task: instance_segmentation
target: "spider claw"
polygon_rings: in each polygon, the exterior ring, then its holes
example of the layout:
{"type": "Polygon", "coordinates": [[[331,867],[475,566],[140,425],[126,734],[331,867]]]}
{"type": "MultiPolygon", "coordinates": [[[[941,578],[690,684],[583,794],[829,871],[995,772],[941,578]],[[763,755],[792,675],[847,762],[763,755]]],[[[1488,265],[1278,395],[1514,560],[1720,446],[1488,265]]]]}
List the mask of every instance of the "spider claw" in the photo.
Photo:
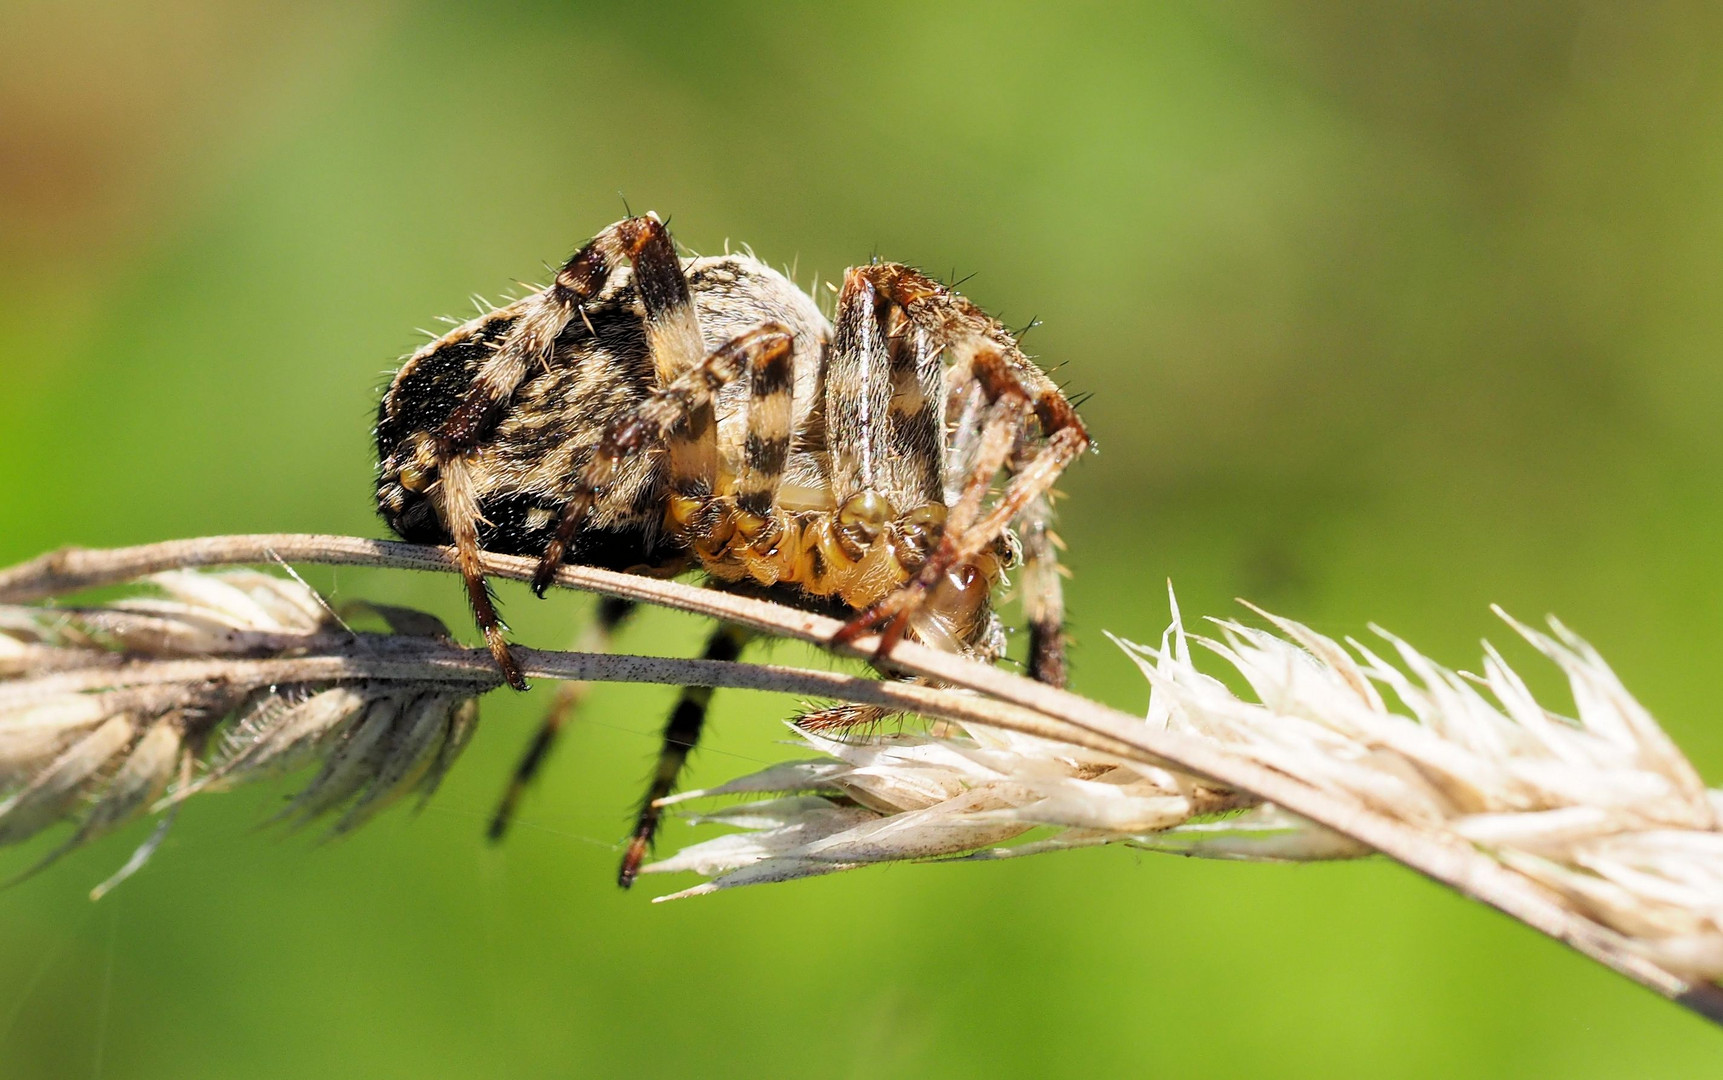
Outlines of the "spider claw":
{"type": "Polygon", "coordinates": [[[554,550],[554,557],[552,552],[547,552],[536,567],[530,586],[533,592],[538,598],[543,599],[554,578],[561,561],[561,550],[554,550]]]}
{"type": "Polygon", "coordinates": [[[646,829],[638,829],[631,838],[618,871],[617,884],[622,889],[630,888],[638,875],[640,867],[644,861],[653,833],[646,829]]]}
{"type": "Polygon", "coordinates": [[[624,889],[634,884],[634,878],[638,877],[654,838],[658,831],[658,805],[649,802],[634,826],[634,835],[629,836],[629,845],[622,855],[622,865],[617,866],[617,884],[624,889]]]}

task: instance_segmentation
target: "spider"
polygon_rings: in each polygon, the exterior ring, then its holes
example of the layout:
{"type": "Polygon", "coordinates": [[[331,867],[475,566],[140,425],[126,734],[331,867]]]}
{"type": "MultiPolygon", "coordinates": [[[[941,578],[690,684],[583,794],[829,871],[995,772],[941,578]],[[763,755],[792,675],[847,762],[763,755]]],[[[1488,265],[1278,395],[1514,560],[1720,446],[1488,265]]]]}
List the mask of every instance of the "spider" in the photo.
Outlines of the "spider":
{"type": "MultiPolygon", "coordinates": [[[[389,526],[409,542],[452,543],[476,621],[509,684],[525,689],[479,565],[480,550],[539,556],[533,588],[540,596],[564,561],[659,575],[701,570],[712,584],[846,617],[838,643],[880,630],[877,663],[904,637],[990,662],[1002,655],[1004,639],[991,599],[1008,569],[1023,562],[1031,675],[1058,686],[1064,683],[1063,607],[1049,514],[1051,485],[1089,442],[1071,404],[1004,327],[959,294],[909,266],[878,261],[846,271],[830,323],[807,293],[750,255],[680,258],[665,224],[649,213],[604,228],[561,267],[550,286],[466,322],[406,358],[382,397],[376,430],[379,510],[389,526]]],[[[664,730],[661,752],[622,863],[618,881],[630,884],[658,828],[658,801],[669,794],[703,726],[710,690],[685,688],[664,730]]],[[[498,837],[578,694],[570,684],[534,739],[492,823],[498,837]]],[[[604,648],[633,605],[607,599],[584,643],[604,648]]],[[[850,705],[803,717],[804,724],[838,726],[877,720],[883,712],[850,705]]],[[[721,625],[707,642],[707,658],[736,659],[746,632],[721,625]]]]}

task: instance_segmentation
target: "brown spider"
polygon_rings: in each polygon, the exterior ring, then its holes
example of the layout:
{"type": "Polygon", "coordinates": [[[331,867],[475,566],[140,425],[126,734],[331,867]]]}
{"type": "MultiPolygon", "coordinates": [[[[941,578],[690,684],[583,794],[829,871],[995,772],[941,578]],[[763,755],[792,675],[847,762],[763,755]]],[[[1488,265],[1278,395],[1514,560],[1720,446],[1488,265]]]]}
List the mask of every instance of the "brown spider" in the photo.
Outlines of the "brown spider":
{"type": "MultiPolygon", "coordinates": [[[[562,267],[549,287],[465,323],[407,358],[382,398],[377,427],[379,509],[391,528],[410,541],[454,544],[478,627],[511,685],[524,688],[477,561],[480,550],[540,556],[537,593],[564,561],[666,576],[698,568],[717,585],[847,616],[840,643],[881,628],[880,659],[903,637],[990,661],[1004,650],[990,596],[1019,555],[1023,555],[1032,675],[1059,686],[1064,682],[1063,607],[1047,511],[1054,480],[1089,444],[1072,406],[1001,325],[958,294],[908,266],[880,262],[847,271],[836,301],[835,329],[807,294],[750,255],[680,259],[665,225],[649,214],[605,228],[562,267]],[[991,485],[1003,469],[1010,479],[996,496],[991,485]]],[[[709,690],[687,688],[666,725],[661,754],[620,871],[629,885],[656,830],[659,811],[703,725],[709,690]]],[[[573,701],[566,688],[520,767],[492,826],[498,836],[573,701]]],[[[745,642],[744,631],[721,626],[708,641],[706,657],[734,660],[745,642]]],[[[602,647],[633,605],[607,600],[588,643],[602,647]]],[[[803,720],[832,726],[875,720],[881,712],[848,706],[803,720]]]]}

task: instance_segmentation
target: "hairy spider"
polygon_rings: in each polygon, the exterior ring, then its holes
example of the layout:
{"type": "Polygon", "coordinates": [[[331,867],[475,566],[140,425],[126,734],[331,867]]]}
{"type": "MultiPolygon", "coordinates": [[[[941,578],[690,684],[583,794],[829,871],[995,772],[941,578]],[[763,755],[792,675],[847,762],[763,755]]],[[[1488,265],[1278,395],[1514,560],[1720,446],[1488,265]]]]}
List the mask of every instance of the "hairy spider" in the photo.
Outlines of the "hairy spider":
{"type": "MultiPolygon", "coordinates": [[[[880,658],[906,635],[932,646],[992,661],[1004,642],[990,599],[1007,569],[1023,556],[1032,675],[1055,685],[1064,683],[1063,610],[1048,514],[1049,488],[1089,440],[1072,406],[1001,325],[954,291],[907,266],[878,262],[846,271],[832,323],[792,281],[748,255],[680,259],[665,225],[649,214],[605,228],[560,269],[550,286],[465,323],[407,358],[382,397],[377,427],[379,509],[392,529],[409,541],[454,544],[477,623],[509,683],[524,688],[477,561],[480,550],[539,556],[538,593],[564,561],[660,575],[699,569],[716,585],[846,616],[840,642],[881,628],[880,658]]],[[[669,793],[704,721],[709,690],[686,688],[665,728],[662,751],[619,876],[629,884],[657,827],[658,800],[669,793]]],[[[518,770],[491,829],[500,836],[518,793],[533,774],[577,695],[566,688],[518,770]]],[[[627,602],[605,601],[587,643],[601,647],[631,609],[627,602]]],[[[709,640],[706,657],[734,660],[745,643],[744,631],[722,626],[709,640]]],[[[851,706],[806,718],[827,725],[866,722],[879,714],[851,706]]]]}

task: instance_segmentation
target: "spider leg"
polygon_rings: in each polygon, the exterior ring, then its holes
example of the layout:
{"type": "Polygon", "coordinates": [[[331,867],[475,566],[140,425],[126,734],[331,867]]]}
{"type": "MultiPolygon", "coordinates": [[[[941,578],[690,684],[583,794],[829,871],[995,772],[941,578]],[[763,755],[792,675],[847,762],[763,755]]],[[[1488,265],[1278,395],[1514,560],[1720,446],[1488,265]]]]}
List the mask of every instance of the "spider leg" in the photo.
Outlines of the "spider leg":
{"type": "MultiPolygon", "coordinates": [[[[991,413],[978,447],[974,472],[947,525],[939,547],[913,581],[841,629],[837,641],[848,641],[890,617],[877,656],[884,657],[901,637],[907,616],[945,574],[979,556],[1037,501],[1043,501],[1060,474],[1089,445],[1086,433],[1061,396],[1055,406],[1033,402],[1037,415],[1062,408],[1072,423],[1055,429],[1022,469],[1016,472],[993,507],[979,519],[966,511],[979,505],[993,474],[1004,464],[1004,457],[989,442],[1003,432],[1013,436],[1030,402],[1014,373],[993,350],[983,349],[974,358],[976,376],[996,399],[994,409],[1014,403],[1015,419],[1003,421],[991,413]]],[[[1051,550],[1050,542],[1040,554],[1043,560],[1051,550]]]]}
{"type": "MultiPolygon", "coordinates": [[[[1038,615],[1048,675],[1062,679],[1062,635],[1048,629],[1063,622],[1055,575],[1050,587],[1043,572],[1053,548],[1045,535],[1046,497],[1057,477],[1088,445],[1088,436],[1079,418],[1052,380],[1023,354],[1003,327],[962,297],[914,270],[897,264],[881,264],[852,271],[903,312],[910,323],[956,356],[954,375],[958,388],[971,379],[989,405],[981,424],[960,423],[952,455],[964,478],[960,489],[948,475],[945,499],[953,504],[938,547],[911,582],[850,621],[833,640],[847,642],[884,623],[878,657],[885,656],[906,631],[909,617],[945,575],[982,553],[1026,513],[1035,563],[1029,573],[1038,598],[1031,615],[1033,636],[1038,615]],[[1002,403],[1015,402],[1017,434],[1021,434],[1030,409],[1045,441],[1035,452],[1020,451],[1012,462],[1014,476],[997,502],[983,517],[979,510],[993,475],[1007,462],[997,443],[1010,424],[999,415],[1002,403]]],[[[963,403],[966,415],[980,402],[971,394],[963,403]]]]}
{"type": "MultiPolygon", "coordinates": [[[[749,386],[741,472],[736,481],[734,528],[741,542],[761,551],[770,551],[783,531],[777,504],[788,461],[793,434],[794,376],[793,353],[789,348],[757,351],[751,360],[748,374],[749,386]]],[[[703,531],[708,545],[728,544],[731,538],[724,529],[703,531]]]]}
{"type": "MultiPolygon", "coordinates": [[[[1063,689],[1067,681],[1065,614],[1057,537],[1051,530],[1050,492],[1041,494],[1029,502],[1016,522],[1024,553],[1021,585],[1025,617],[1029,630],[1028,673],[1035,680],[1063,689]]],[[[1016,452],[1019,471],[1027,465],[1031,448],[1021,439],[1016,452]]]]}
{"type": "Polygon", "coordinates": [[[773,513],[787,464],[792,436],[795,374],[792,351],[788,348],[757,351],[751,359],[748,375],[749,389],[742,471],[737,483],[737,505],[744,512],[760,517],[770,517],[773,513]]]}
{"type": "Polygon", "coordinates": [[[822,734],[834,732],[846,732],[862,727],[876,725],[900,711],[881,706],[845,704],[807,712],[794,721],[796,727],[802,730],[822,734]]]}
{"type": "MultiPolygon", "coordinates": [[[[659,801],[671,793],[690,751],[700,738],[712,693],[710,687],[685,687],[664,728],[659,757],[618,872],[618,884],[625,889],[631,886],[656,834],[661,816],[659,801]]],[[[752,634],[749,630],[729,625],[720,625],[708,640],[702,657],[711,660],[735,661],[752,634]]]]}
{"type": "Polygon", "coordinates": [[[511,686],[522,691],[527,685],[508,648],[501,621],[479,565],[478,523],[483,520],[474,494],[468,456],[492,428],[532,366],[550,367],[557,339],[585,302],[597,294],[621,261],[631,260],[647,317],[647,335],[660,371],[699,361],[700,341],[687,287],[669,233],[655,216],[628,218],[601,231],[562,266],[549,287],[531,298],[499,345],[480,366],[465,396],[444,422],[437,439],[442,495],[442,517],[452,538],[474,616],[500,669],[511,686]]]}
{"type": "Polygon", "coordinates": [[[688,291],[669,232],[654,215],[620,220],[597,234],[559,269],[550,286],[532,297],[496,350],[482,363],[465,397],[443,424],[439,438],[450,452],[469,449],[486,435],[532,367],[549,368],[557,340],[584,303],[597,295],[624,260],[632,262],[647,320],[648,339],[661,372],[670,365],[692,366],[700,357],[698,329],[687,331],[694,321],[688,291]]]}
{"type": "MultiPolygon", "coordinates": [[[[746,542],[769,544],[777,533],[776,504],[788,457],[792,433],[794,386],[793,350],[788,333],[773,323],[732,342],[736,355],[746,357],[749,393],[742,470],[736,485],[736,527],[746,542]]],[[[618,883],[629,888],[655,836],[662,811],[657,802],[670,793],[692,747],[698,742],[712,693],[709,687],[686,687],[665,727],[659,759],[619,870],[618,883]]],[[[753,633],[734,626],[720,626],[706,643],[705,659],[735,660],[753,633]]],[[[701,503],[691,485],[677,485],[673,474],[672,514],[697,511],[701,503]]],[[[703,478],[709,492],[713,477],[703,478]]],[[[695,529],[695,536],[711,537],[695,529]]]]}
{"type": "Polygon", "coordinates": [[[826,554],[859,561],[884,532],[898,566],[912,573],[924,562],[933,529],[946,520],[943,462],[945,399],[941,358],[944,346],[907,319],[904,309],[882,293],[864,269],[849,270],[838,298],[835,331],[823,369],[825,442],[830,456],[829,483],[836,508],[830,536],[837,550],[826,554]]]}
{"type": "MultiPolygon", "coordinates": [[[[1023,468],[1016,472],[995,505],[960,536],[952,560],[954,565],[972,559],[992,544],[1034,502],[1045,497],[1059,476],[1089,445],[1087,433],[1061,398],[1060,404],[1074,423],[1053,429],[1046,441],[1023,468]]],[[[1035,406],[1038,416],[1043,410],[1038,401],[1035,406]]]]}
{"type": "Polygon", "coordinates": [[[858,495],[879,492],[885,481],[892,390],[891,343],[882,319],[887,301],[865,275],[854,269],[847,272],[837,303],[834,337],[823,374],[826,439],[831,458],[830,480],[834,502],[841,508],[858,495]]]}
{"type": "Polygon", "coordinates": [[[891,305],[885,322],[889,346],[890,404],[887,423],[886,488],[895,495],[912,495],[924,502],[945,503],[945,479],[943,465],[947,403],[943,383],[942,347],[926,329],[909,320],[901,307],[891,305]]]}
{"type": "Polygon", "coordinates": [[[479,561],[480,550],[476,529],[481,517],[466,462],[463,458],[453,458],[444,464],[439,485],[442,503],[442,514],[453,539],[457,565],[466,587],[470,608],[494,659],[509,685],[516,690],[524,691],[528,686],[509,649],[502,624],[479,561]]]}
{"type": "Polygon", "coordinates": [[[769,357],[790,354],[794,337],[783,325],[768,322],[722,345],[703,361],[651,394],[636,412],[607,430],[579,475],[574,494],[565,505],[554,536],[540,560],[531,587],[542,596],[595,501],[601,496],[623,459],[666,443],[679,427],[685,427],[690,418],[709,408],[718,391],[748,366],[765,363],[769,357]]]}
{"type": "MultiPolygon", "coordinates": [[[[538,774],[562,730],[584,700],[593,684],[574,680],[562,683],[526,751],[521,758],[494,812],[487,831],[488,839],[499,843],[507,833],[521,798],[538,774]]],[[[613,597],[601,597],[595,616],[577,642],[578,650],[588,652],[609,652],[615,633],[638,606],[634,601],[613,597]]]]}
{"type": "Polygon", "coordinates": [[[977,519],[994,477],[1005,464],[1028,413],[1029,403],[1021,392],[998,393],[984,415],[971,469],[956,503],[950,509],[937,547],[910,581],[850,620],[834,635],[834,644],[845,644],[884,624],[875,659],[883,659],[906,633],[910,617],[946,575],[967,558],[972,558],[999,536],[1003,526],[968,553],[966,542],[975,536],[977,519]]]}

